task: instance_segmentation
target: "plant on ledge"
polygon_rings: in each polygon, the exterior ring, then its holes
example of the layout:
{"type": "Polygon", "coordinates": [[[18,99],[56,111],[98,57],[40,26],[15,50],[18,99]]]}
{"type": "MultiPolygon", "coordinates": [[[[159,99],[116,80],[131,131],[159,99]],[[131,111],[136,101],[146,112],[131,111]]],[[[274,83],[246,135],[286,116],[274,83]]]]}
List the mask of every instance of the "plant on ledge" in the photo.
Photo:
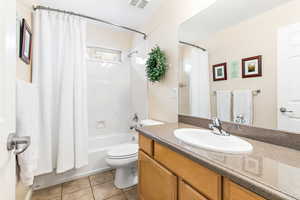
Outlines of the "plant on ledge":
{"type": "Polygon", "coordinates": [[[153,48],[149,54],[149,57],[146,63],[146,71],[148,79],[149,80],[152,82],[157,82],[161,80],[165,75],[167,70],[167,65],[166,61],[167,61],[165,53],[157,46],[154,48],[153,48]]]}

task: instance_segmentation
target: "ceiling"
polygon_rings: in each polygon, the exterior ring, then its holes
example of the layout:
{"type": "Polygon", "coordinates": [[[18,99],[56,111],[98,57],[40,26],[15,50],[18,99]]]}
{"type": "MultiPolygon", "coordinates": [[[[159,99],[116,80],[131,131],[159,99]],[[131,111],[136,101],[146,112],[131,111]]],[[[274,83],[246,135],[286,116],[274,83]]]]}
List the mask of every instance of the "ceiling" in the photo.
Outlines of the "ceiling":
{"type": "Polygon", "coordinates": [[[148,21],[154,13],[160,6],[163,0],[151,0],[148,4],[144,9],[140,9],[136,7],[129,5],[128,0],[37,0],[37,3],[40,5],[71,11],[109,21],[118,24],[128,26],[132,28],[137,28],[148,21]]]}
{"type": "Polygon", "coordinates": [[[292,0],[217,0],[214,4],[199,13],[182,24],[179,31],[180,39],[181,40],[188,42],[196,43],[209,37],[213,34],[226,28],[237,24],[243,21],[267,11],[275,7],[288,2],[292,0]]]}

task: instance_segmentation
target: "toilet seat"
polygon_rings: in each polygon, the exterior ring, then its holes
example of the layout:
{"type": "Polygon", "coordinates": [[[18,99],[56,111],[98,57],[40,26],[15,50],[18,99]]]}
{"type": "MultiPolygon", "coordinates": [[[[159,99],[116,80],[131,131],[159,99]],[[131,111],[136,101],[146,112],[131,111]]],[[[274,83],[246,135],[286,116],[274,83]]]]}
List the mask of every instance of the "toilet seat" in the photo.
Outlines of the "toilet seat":
{"type": "Polygon", "coordinates": [[[136,157],[138,153],[138,144],[125,144],[118,147],[115,147],[115,148],[107,152],[108,157],[111,159],[125,159],[129,158],[136,157]]]}

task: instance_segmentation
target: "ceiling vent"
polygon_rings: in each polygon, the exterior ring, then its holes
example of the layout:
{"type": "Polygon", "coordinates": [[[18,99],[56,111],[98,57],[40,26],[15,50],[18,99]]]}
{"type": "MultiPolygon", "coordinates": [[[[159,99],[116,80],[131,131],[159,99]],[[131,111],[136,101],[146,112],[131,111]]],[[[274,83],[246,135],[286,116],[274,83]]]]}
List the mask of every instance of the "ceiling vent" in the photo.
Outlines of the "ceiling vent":
{"type": "Polygon", "coordinates": [[[140,0],[129,0],[129,4],[133,6],[136,6],[139,1],[140,0]]]}
{"type": "Polygon", "coordinates": [[[149,2],[148,0],[140,0],[139,5],[138,3],[138,8],[144,9],[147,5],[149,2]]]}
{"type": "Polygon", "coordinates": [[[137,6],[138,8],[143,9],[146,7],[149,2],[149,0],[129,0],[129,4],[133,6],[137,6]]]}

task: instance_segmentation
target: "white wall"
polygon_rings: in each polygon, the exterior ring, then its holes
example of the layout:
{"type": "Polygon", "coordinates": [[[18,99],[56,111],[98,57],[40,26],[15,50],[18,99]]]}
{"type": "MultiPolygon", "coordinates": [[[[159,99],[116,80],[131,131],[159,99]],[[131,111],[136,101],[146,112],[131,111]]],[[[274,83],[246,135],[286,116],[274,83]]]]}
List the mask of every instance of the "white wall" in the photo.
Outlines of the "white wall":
{"type": "Polygon", "coordinates": [[[97,46],[120,50],[122,50],[123,56],[122,63],[118,64],[101,63],[87,60],[88,82],[88,97],[89,131],[89,136],[100,136],[104,134],[110,134],[115,133],[128,132],[130,115],[131,115],[130,88],[130,61],[127,57],[127,53],[131,47],[131,43],[132,37],[131,33],[118,30],[111,29],[111,27],[104,26],[97,24],[89,23],[87,27],[87,44],[90,46],[97,46]],[[104,123],[104,127],[102,128],[97,127],[100,121],[104,123]]]}
{"type": "MultiPolygon", "coordinates": [[[[31,29],[32,31],[32,4],[33,6],[36,2],[36,0],[18,0],[16,1],[17,17],[17,37],[18,43],[20,39],[19,37],[21,28],[20,27],[22,19],[24,18],[31,29]]],[[[18,52],[17,54],[17,61],[16,72],[16,76],[18,80],[23,80],[27,82],[31,82],[31,70],[32,72],[31,63],[27,64],[24,62],[19,58],[19,54],[18,52]]],[[[19,53],[19,45],[20,46],[21,45],[17,44],[17,48],[19,53]]]]}

